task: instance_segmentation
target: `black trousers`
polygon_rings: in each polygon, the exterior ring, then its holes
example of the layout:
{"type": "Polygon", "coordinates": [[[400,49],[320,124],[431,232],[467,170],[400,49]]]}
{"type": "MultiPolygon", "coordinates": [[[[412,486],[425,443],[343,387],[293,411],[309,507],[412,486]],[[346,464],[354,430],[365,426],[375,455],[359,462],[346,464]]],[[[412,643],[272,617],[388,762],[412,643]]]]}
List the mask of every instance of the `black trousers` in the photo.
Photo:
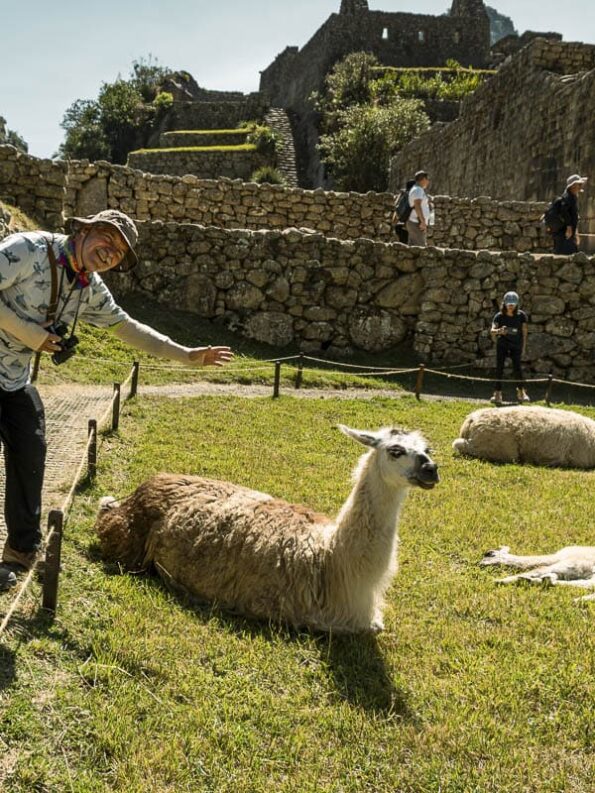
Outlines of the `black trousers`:
{"type": "Polygon", "coordinates": [[[14,392],[0,390],[0,433],[5,459],[6,485],[4,514],[8,532],[8,542],[14,550],[25,552],[36,550],[41,546],[41,497],[44,474],[46,451],[44,406],[37,391],[32,385],[28,385],[14,392]]]}
{"type": "MultiPolygon", "coordinates": [[[[497,357],[495,390],[501,391],[504,368],[507,357],[510,357],[512,361],[514,380],[524,381],[521,363],[522,353],[522,348],[510,345],[498,344],[496,352],[497,357]]],[[[522,382],[519,382],[517,387],[522,387],[522,382]]]]}
{"type": "Polygon", "coordinates": [[[575,236],[574,236],[567,240],[564,230],[563,232],[552,235],[554,244],[554,254],[559,255],[573,255],[579,251],[575,236]]]}

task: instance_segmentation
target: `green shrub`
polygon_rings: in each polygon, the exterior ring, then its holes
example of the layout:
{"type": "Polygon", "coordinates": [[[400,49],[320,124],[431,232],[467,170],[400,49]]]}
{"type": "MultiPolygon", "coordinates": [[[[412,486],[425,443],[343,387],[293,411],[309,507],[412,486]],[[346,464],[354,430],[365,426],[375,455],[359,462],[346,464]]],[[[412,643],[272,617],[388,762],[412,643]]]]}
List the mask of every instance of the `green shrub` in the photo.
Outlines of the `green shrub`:
{"type": "Polygon", "coordinates": [[[255,182],[259,184],[273,184],[282,185],[286,184],[285,178],[278,169],[271,166],[263,166],[254,172],[250,178],[250,182],[255,182]]]}
{"type": "Polygon", "coordinates": [[[429,118],[423,109],[423,101],[397,98],[387,107],[367,105],[354,106],[336,115],[337,131],[321,136],[319,147],[323,161],[341,189],[348,191],[364,192],[373,191],[381,192],[387,189],[390,158],[406,144],[430,126],[429,118]]]}
{"type": "Polygon", "coordinates": [[[173,95],[169,92],[163,91],[158,93],[153,102],[153,104],[159,114],[163,114],[169,110],[173,104],[174,100],[173,95]]]}
{"type": "Polygon", "coordinates": [[[254,145],[259,154],[269,157],[274,156],[278,149],[279,137],[270,127],[264,126],[256,126],[250,133],[247,138],[247,143],[254,145]]]}

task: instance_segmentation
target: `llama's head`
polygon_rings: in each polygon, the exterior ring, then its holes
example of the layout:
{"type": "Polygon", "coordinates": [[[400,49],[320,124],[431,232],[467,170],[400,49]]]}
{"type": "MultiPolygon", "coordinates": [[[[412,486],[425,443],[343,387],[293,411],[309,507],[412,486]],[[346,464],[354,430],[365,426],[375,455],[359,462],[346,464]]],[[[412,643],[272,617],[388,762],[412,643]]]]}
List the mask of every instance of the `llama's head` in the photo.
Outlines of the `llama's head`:
{"type": "Polygon", "coordinates": [[[354,430],[343,425],[338,425],[341,431],[358,442],[375,451],[376,459],[382,478],[386,483],[395,487],[414,486],[432,490],[439,481],[438,466],[431,458],[427,442],[419,432],[409,432],[402,429],[384,428],[375,432],[354,430]]]}

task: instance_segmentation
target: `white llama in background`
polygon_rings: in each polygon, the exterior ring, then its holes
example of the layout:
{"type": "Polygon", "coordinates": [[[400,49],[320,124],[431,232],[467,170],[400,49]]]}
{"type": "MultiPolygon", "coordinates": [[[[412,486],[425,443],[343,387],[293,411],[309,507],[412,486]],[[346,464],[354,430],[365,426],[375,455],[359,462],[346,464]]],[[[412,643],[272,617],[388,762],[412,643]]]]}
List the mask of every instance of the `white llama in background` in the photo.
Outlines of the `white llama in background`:
{"type": "MultiPolygon", "coordinates": [[[[496,583],[505,584],[521,582],[535,583],[550,586],[570,586],[586,589],[595,589],[595,547],[581,546],[570,546],[550,555],[528,556],[517,556],[509,553],[510,548],[505,546],[487,553],[481,563],[482,566],[506,566],[526,570],[527,572],[496,579],[496,583]]],[[[595,594],[585,596],[580,600],[595,600],[595,594]]]]}

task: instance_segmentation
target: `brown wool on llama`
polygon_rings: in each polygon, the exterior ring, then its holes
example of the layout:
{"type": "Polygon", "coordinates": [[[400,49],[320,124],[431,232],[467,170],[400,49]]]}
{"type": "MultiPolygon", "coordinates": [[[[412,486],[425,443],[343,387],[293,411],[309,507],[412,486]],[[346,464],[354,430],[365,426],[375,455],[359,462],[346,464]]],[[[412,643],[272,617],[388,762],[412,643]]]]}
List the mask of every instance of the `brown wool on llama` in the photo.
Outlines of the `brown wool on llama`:
{"type": "Polygon", "coordinates": [[[383,630],[384,595],[397,569],[398,517],[409,488],[433,489],[439,478],[422,435],[391,429],[364,433],[341,426],[343,432],[369,448],[356,467],[354,488],[335,521],[314,511],[229,482],[165,474],[152,477],[121,503],[105,498],[95,524],[104,557],[121,563],[128,570],[154,569],[166,582],[196,597],[249,616],[279,621],[316,630],[350,632],[383,630]]]}

